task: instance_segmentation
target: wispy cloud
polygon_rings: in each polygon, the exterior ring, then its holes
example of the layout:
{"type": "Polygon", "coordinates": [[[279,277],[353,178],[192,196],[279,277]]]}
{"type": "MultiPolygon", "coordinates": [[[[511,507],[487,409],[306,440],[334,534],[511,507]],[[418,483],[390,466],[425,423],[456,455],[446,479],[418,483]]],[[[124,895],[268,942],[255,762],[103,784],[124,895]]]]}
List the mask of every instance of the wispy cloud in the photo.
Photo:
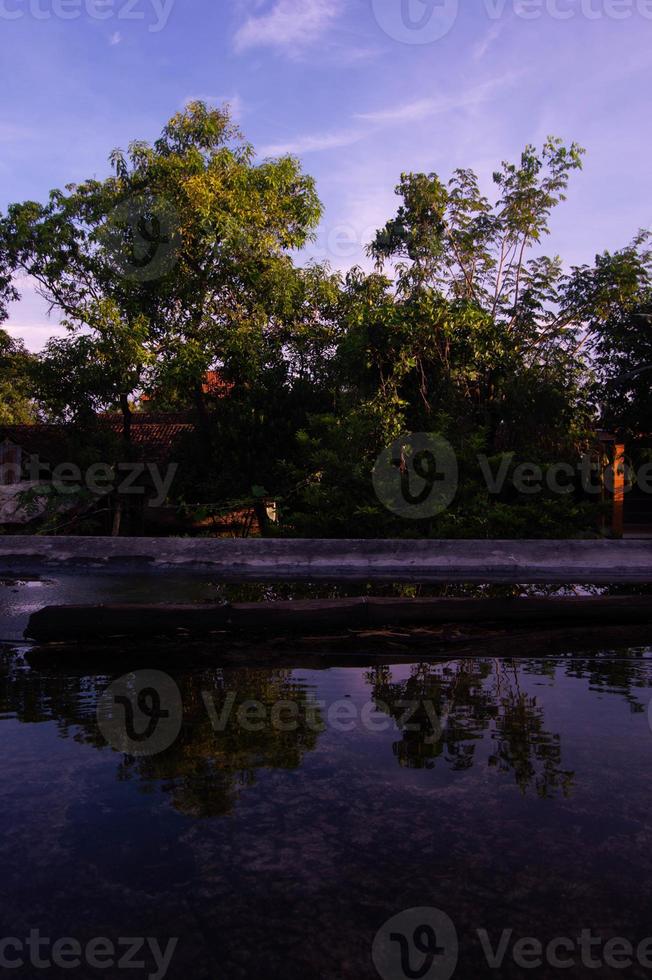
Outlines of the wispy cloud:
{"type": "Polygon", "coordinates": [[[499,38],[503,30],[503,23],[497,22],[491,26],[489,30],[481,40],[474,45],[472,53],[472,57],[476,61],[482,60],[490,49],[499,38]]]}
{"type": "Polygon", "coordinates": [[[356,114],[355,118],[369,122],[386,124],[390,123],[422,119],[433,113],[436,103],[435,99],[422,99],[374,111],[356,114]]]}
{"type": "Polygon", "coordinates": [[[523,72],[513,72],[466,89],[452,95],[421,99],[370,112],[354,114],[353,118],[359,125],[333,131],[299,135],[286,142],[268,145],[261,148],[262,155],[269,156],[288,154],[301,154],[332,149],[351,145],[384,128],[397,124],[422,120],[441,114],[476,106],[488,101],[500,89],[512,83],[523,72]]]}
{"type": "Polygon", "coordinates": [[[488,101],[498,90],[509,85],[523,73],[513,72],[469,88],[452,95],[440,96],[413,101],[370,112],[356,114],[355,119],[378,124],[386,124],[415,121],[455,110],[476,106],[488,101]]]}
{"type": "Polygon", "coordinates": [[[0,120],[0,140],[4,143],[8,144],[15,143],[19,143],[33,138],[37,135],[35,131],[26,127],[9,123],[4,123],[0,120]]]}
{"type": "Polygon", "coordinates": [[[110,46],[115,46],[121,43],[123,39],[121,33],[118,31],[112,33],[109,38],[109,42],[110,46]]]}
{"type": "Polygon", "coordinates": [[[236,33],[234,39],[235,50],[240,52],[257,47],[273,47],[290,53],[315,42],[321,38],[339,14],[339,0],[276,0],[271,9],[264,13],[249,17],[236,33]]]}
{"type": "Polygon", "coordinates": [[[261,147],[260,152],[262,156],[275,156],[287,154],[301,154],[309,152],[332,149],[347,146],[357,142],[364,138],[367,134],[366,129],[349,129],[329,133],[309,134],[300,135],[284,143],[272,144],[261,147]]]}

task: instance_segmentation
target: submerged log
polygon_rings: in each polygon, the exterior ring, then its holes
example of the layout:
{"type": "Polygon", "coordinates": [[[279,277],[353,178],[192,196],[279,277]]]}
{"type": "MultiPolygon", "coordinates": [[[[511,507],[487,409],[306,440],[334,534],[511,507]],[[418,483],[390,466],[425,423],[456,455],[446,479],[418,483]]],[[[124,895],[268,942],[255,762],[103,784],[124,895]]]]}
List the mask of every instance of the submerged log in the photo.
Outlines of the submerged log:
{"type": "Polygon", "coordinates": [[[30,617],[25,636],[38,642],[96,640],[113,636],[148,637],[182,634],[205,635],[216,632],[263,634],[334,633],[397,626],[410,629],[448,624],[500,625],[504,628],[549,629],[560,626],[595,628],[604,625],[631,625],[652,623],[652,602],[649,596],[593,597],[528,597],[503,599],[433,598],[421,599],[357,598],[330,600],[303,600],[253,603],[178,605],[64,605],[44,607],[30,617]]]}
{"type": "Polygon", "coordinates": [[[125,673],[148,664],[171,671],[188,669],[189,664],[199,667],[214,667],[217,661],[220,667],[269,667],[295,669],[324,669],[341,666],[371,667],[386,664],[432,663],[485,656],[515,658],[552,657],[581,655],[642,656],[640,648],[650,644],[650,624],[532,629],[486,629],[478,627],[423,627],[403,634],[400,643],[391,631],[344,633],[334,636],[307,636],[291,634],[266,640],[255,634],[218,634],[208,637],[187,637],[182,644],[175,638],[142,639],[138,638],[106,638],[93,642],[45,643],[34,647],[25,654],[30,666],[41,671],[70,671],[85,674],[125,673]]]}
{"type": "Polygon", "coordinates": [[[115,636],[145,637],[169,635],[186,631],[195,634],[206,634],[227,627],[228,606],[208,605],[168,605],[109,604],[105,605],[59,605],[47,606],[31,615],[24,636],[40,641],[84,640],[115,636]]]}
{"type": "Polygon", "coordinates": [[[342,629],[360,629],[369,625],[368,612],[368,601],[365,597],[353,598],[307,600],[237,603],[231,604],[228,625],[230,629],[242,631],[287,632],[305,631],[326,632],[336,632],[342,629]]]}

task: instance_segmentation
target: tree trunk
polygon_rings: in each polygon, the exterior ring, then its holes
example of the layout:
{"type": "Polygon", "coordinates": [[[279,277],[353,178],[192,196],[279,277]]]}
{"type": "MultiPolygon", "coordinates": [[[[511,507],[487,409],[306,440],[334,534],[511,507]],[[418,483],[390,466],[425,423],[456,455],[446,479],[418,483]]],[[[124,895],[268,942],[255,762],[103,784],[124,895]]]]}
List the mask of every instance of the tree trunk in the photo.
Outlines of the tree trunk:
{"type": "Polygon", "coordinates": [[[129,405],[128,394],[124,393],[120,393],[120,403],[123,419],[122,437],[125,445],[130,447],[131,443],[131,433],[132,413],[129,405]]]}
{"type": "Polygon", "coordinates": [[[269,519],[267,513],[265,502],[262,500],[258,500],[254,502],[253,508],[259,525],[260,535],[265,538],[268,534],[269,519]]]}
{"type": "Polygon", "coordinates": [[[194,399],[197,421],[197,428],[201,443],[206,451],[210,451],[211,447],[211,437],[209,420],[203,391],[201,382],[197,382],[194,387],[194,399]]]}

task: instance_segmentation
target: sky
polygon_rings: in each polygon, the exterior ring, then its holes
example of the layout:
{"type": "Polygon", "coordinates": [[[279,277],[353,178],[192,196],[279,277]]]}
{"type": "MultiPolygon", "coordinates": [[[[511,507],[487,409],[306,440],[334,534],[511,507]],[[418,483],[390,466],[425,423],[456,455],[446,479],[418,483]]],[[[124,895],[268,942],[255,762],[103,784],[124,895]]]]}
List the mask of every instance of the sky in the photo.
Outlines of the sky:
{"type": "MultiPolygon", "coordinates": [[[[484,191],[492,195],[491,175],[502,159],[517,160],[525,143],[541,144],[550,133],[587,148],[583,173],[573,175],[567,200],[555,214],[546,250],[572,264],[592,261],[596,252],[625,246],[639,228],[652,226],[652,138],[649,121],[652,56],[652,0],[231,0],[0,0],[0,81],[4,95],[0,109],[0,210],[20,199],[44,201],[52,188],[109,173],[108,154],[136,138],[154,140],[169,117],[193,97],[217,104],[228,101],[241,128],[261,157],[292,152],[315,178],[326,212],[309,255],[343,269],[365,261],[365,246],[396,209],[395,187],[402,171],[433,171],[446,180],[456,166],[476,169],[484,191]]],[[[9,330],[37,351],[59,327],[28,281],[21,284],[22,300],[10,307],[9,330]]]]}

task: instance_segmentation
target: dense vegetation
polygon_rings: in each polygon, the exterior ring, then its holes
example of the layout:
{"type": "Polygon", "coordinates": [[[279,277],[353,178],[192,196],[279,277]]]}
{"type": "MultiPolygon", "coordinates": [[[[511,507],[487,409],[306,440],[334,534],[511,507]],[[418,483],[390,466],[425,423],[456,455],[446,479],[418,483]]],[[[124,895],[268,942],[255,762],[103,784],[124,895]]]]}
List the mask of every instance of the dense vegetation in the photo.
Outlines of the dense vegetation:
{"type": "Polygon", "coordinates": [[[528,536],[591,533],[597,505],[577,493],[521,494],[514,486],[514,469],[524,461],[546,468],[563,461],[575,467],[598,424],[649,432],[652,406],[652,258],[645,232],[618,252],[597,254],[594,265],[571,268],[542,250],[552,212],[564,199],[569,179],[581,167],[582,149],[550,138],[540,150],[527,146],[518,164],[503,163],[494,175],[495,199],[488,200],[471,170],[457,170],[446,183],[434,173],[400,175],[397,211],[368,246],[374,272],[355,267],[343,276],[320,264],[299,265],[296,252],[309,241],[322,213],[314,182],[291,156],[259,162],[225,110],[213,110],[196,101],[171,119],[154,145],[138,142],[111,155],[112,176],[53,191],[47,203],[14,203],[0,219],[0,320],[25,277],[34,282],[69,331],[33,357],[0,329],[0,424],[35,418],[74,423],[77,432],[91,431],[98,412],[121,411],[126,448],[134,411],[192,411],[197,435],[186,443],[171,497],[180,504],[216,508],[265,493],[280,500],[282,533],[315,535],[528,536]],[[454,448],[459,464],[460,490],[445,512],[413,521],[391,513],[376,497],[370,473],[382,449],[409,432],[441,433],[454,448]],[[491,493],[477,460],[480,454],[492,471],[508,474],[501,492],[491,493]],[[207,391],[201,383],[210,369],[218,369],[229,393],[207,391]]]}

